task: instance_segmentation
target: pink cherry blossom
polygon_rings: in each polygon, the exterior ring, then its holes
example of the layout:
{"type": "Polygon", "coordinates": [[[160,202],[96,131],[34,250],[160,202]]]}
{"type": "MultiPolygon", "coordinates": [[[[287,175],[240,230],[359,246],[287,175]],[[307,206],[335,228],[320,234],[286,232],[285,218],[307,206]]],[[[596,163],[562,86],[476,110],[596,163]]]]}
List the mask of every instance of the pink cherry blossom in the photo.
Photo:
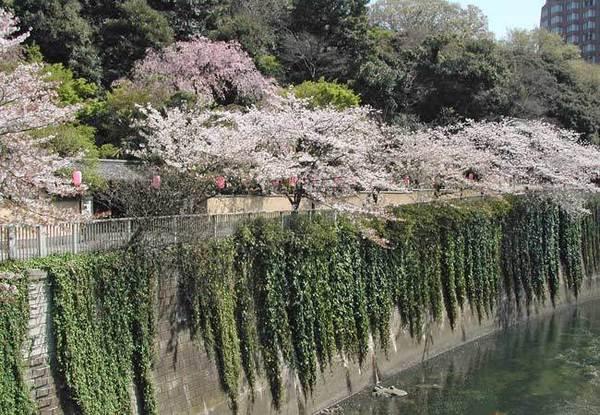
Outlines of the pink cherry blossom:
{"type": "MultiPolygon", "coordinates": [[[[54,125],[66,121],[73,115],[75,108],[56,105],[54,86],[44,80],[45,75],[41,65],[18,63],[14,71],[0,71],[0,206],[7,208],[12,212],[14,220],[25,220],[39,222],[56,215],[49,202],[48,194],[65,195],[73,194],[75,190],[67,178],[58,177],[54,172],[67,166],[69,162],[50,154],[42,148],[46,139],[32,139],[28,133],[37,129],[54,125]]],[[[10,13],[0,9],[0,58],[7,59],[27,36],[11,37],[17,31],[17,21],[10,13]]]]}
{"type": "Polygon", "coordinates": [[[150,50],[145,59],[138,63],[134,69],[133,76],[135,82],[141,84],[153,84],[158,85],[162,88],[169,88],[174,92],[186,92],[195,95],[202,103],[210,105],[215,102],[226,103],[237,103],[254,102],[263,98],[272,88],[272,82],[263,77],[256,68],[251,58],[241,47],[237,42],[212,41],[202,36],[188,41],[181,41],[160,51],[150,50]]]}
{"type": "Polygon", "coordinates": [[[289,97],[268,108],[252,108],[247,111],[201,110],[186,112],[179,109],[171,109],[164,114],[152,108],[145,109],[146,145],[137,155],[144,158],[159,157],[166,165],[182,171],[202,173],[216,171],[228,176],[252,178],[266,190],[299,192],[318,201],[339,203],[339,196],[378,189],[398,189],[394,176],[384,162],[389,156],[381,126],[371,118],[372,111],[368,108],[354,108],[340,111],[330,108],[311,110],[304,101],[289,97]],[[291,189],[287,186],[277,187],[283,177],[288,184],[303,183],[302,188],[291,189]],[[351,179],[336,184],[334,179],[341,176],[351,179]]]}
{"type": "Polygon", "coordinates": [[[374,198],[379,191],[425,187],[458,189],[474,188],[493,193],[520,192],[526,188],[556,191],[599,191],[597,179],[600,174],[600,151],[595,147],[578,144],[578,135],[539,121],[506,120],[499,122],[469,122],[451,127],[430,129],[410,133],[376,123],[369,108],[356,108],[339,111],[330,108],[310,109],[300,100],[289,97],[270,107],[243,112],[224,110],[199,110],[187,112],[177,109],[170,110],[165,114],[151,108],[146,109],[147,146],[137,154],[142,157],[157,156],[167,165],[183,171],[198,172],[218,171],[233,176],[250,176],[268,190],[289,191],[286,186],[278,187],[282,177],[296,177],[304,195],[339,208],[351,208],[343,205],[348,196],[358,191],[373,193],[374,198]]]}
{"type": "Polygon", "coordinates": [[[600,191],[593,179],[600,173],[600,150],[595,146],[578,144],[579,136],[572,132],[560,129],[544,122],[508,119],[498,122],[470,122],[450,127],[425,130],[410,134],[396,133],[397,158],[394,162],[395,168],[401,174],[407,175],[421,183],[443,179],[448,188],[474,187],[499,192],[515,192],[525,187],[554,190],[600,191]]]}

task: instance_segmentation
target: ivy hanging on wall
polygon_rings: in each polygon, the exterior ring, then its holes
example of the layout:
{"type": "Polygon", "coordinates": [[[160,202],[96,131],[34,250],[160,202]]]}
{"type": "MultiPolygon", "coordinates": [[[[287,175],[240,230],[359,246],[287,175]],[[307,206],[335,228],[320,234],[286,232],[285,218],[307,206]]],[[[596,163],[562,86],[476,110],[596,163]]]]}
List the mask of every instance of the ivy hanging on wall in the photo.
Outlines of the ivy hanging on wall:
{"type": "Polygon", "coordinates": [[[156,413],[154,395],[151,378],[151,364],[154,333],[154,304],[156,273],[156,260],[151,256],[138,252],[129,251],[124,253],[85,255],[50,259],[44,264],[49,273],[53,295],[52,323],[56,344],[58,370],[63,378],[70,399],[80,414],[87,415],[114,413],[131,413],[131,387],[137,387],[143,413],[148,414],[156,413]]]}
{"type": "MultiPolygon", "coordinates": [[[[131,405],[130,389],[135,386],[143,414],[156,413],[151,367],[154,341],[156,284],[162,267],[176,265],[179,270],[181,292],[192,334],[215,361],[221,383],[235,413],[243,376],[253,392],[260,376],[267,379],[275,407],[279,408],[284,398],[283,368],[293,369],[306,396],[312,394],[320,372],[325,371],[335,356],[364,365],[372,341],[386,353],[389,347],[392,315],[396,309],[407,332],[420,341],[434,322],[446,320],[455,329],[462,313],[470,311],[479,319],[494,316],[500,298],[510,298],[528,313],[533,304],[557,300],[563,273],[565,285],[576,295],[580,294],[585,276],[600,272],[600,198],[589,198],[589,215],[576,215],[563,210],[550,199],[538,195],[416,205],[397,208],[392,212],[398,219],[391,221],[339,217],[336,221],[320,215],[293,217],[283,230],[279,221],[257,220],[245,224],[230,238],[174,247],[162,255],[134,250],[104,254],[50,258],[33,264],[49,271],[53,301],[52,316],[57,352],[58,370],[80,414],[130,413],[131,405]]],[[[3,364],[0,370],[0,404],[29,410],[30,404],[21,374],[19,353],[27,325],[26,279],[17,279],[18,295],[10,302],[0,302],[0,356],[3,364]]]]}
{"type": "Polygon", "coordinates": [[[225,387],[235,409],[238,378],[243,370],[250,387],[254,387],[258,373],[263,372],[269,383],[275,407],[279,406],[283,398],[282,370],[284,366],[294,370],[306,395],[313,391],[319,372],[325,370],[336,354],[362,364],[367,355],[371,336],[385,352],[389,344],[392,310],[396,308],[409,333],[420,339],[431,322],[440,321],[445,314],[453,328],[467,305],[480,320],[493,315],[501,290],[528,312],[533,302],[544,302],[547,294],[554,303],[559,290],[559,268],[563,269],[567,285],[577,296],[583,280],[582,258],[589,273],[596,269],[598,258],[598,203],[593,217],[580,218],[563,211],[548,198],[532,196],[490,199],[465,202],[416,205],[399,208],[393,212],[400,220],[387,222],[372,220],[361,222],[340,218],[335,222],[317,215],[311,219],[296,217],[284,231],[278,221],[258,220],[243,226],[231,240],[209,242],[181,256],[181,267],[194,325],[215,358],[225,387]],[[363,228],[374,228],[382,239],[388,241],[386,246],[362,235],[363,228]],[[214,333],[230,333],[229,344],[214,341],[214,333]],[[223,297],[216,303],[212,298],[216,292],[223,297]],[[238,352],[238,360],[226,357],[238,352]]]}
{"type": "Polygon", "coordinates": [[[587,208],[588,208],[591,214],[583,216],[582,225],[583,253],[583,257],[585,272],[589,275],[600,274],[600,196],[595,196],[590,198],[587,208]]]}
{"type": "Polygon", "coordinates": [[[29,316],[28,293],[28,281],[27,274],[22,267],[12,264],[0,266],[0,414],[35,414],[34,407],[29,395],[29,388],[23,380],[23,360],[21,347],[26,338],[29,316]]]}

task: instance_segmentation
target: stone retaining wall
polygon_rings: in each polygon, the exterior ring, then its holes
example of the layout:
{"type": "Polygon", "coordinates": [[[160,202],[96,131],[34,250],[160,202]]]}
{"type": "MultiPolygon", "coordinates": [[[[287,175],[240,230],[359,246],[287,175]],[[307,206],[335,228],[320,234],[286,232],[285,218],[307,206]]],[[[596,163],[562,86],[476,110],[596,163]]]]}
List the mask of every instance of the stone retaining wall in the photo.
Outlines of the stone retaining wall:
{"type": "MultiPolygon", "coordinates": [[[[512,304],[502,299],[499,315],[480,322],[470,311],[466,311],[459,320],[455,330],[451,330],[447,321],[431,325],[426,331],[427,335],[418,341],[412,339],[401,326],[399,317],[395,316],[392,323],[391,346],[387,355],[379,350],[372,350],[362,369],[352,362],[345,362],[338,358],[333,367],[321,375],[313,396],[305,398],[295,375],[289,371],[283,375],[286,382],[286,393],[280,414],[293,415],[311,414],[350,396],[379,379],[383,379],[419,362],[501,329],[503,324],[513,324],[528,317],[504,319],[500,316],[515,315],[512,304]]],[[[154,373],[159,415],[193,414],[204,415],[228,415],[232,413],[225,394],[221,391],[218,374],[214,363],[207,355],[203,347],[191,338],[178,295],[177,273],[165,276],[160,283],[157,305],[158,321],[154,373]]],[[[32,271],[30,281],[29,296],[31,313],[28,339],[23,349],[26,363],[26,377],[41,414],[73,414],[60,399],[60,388],[52,373],[53,342],[50,335],[49,288],[44,272],[32,271]]],[[[239,413],[249,415],[276,414],[271,405],[270,395],[266,381],[260,380],[253,400],[247,385],[242,385],[239,413]]],[[[586,281],[580,302],[600,299],[600,277],[586,281]]],[[[563,288],[557,308],[566,307],[576,302],[563,288]]],[[[538,305],[532,317],[551,314],[553,309],[549,301],[547,305],[538,305]]]]}
{"type": "Polygon", "coordinates": [[[31,270],[29,280],[29,301],[30,315],[28,329],[28,337],[22,349],[27,367],[25,379],[32,389],[32,396],[36,402],[40,415],[53,415],[62,413],[55,383],[52,375],[50,359],[53,353],[53,343],[50,335],[51,325],[50,327],[49,294],[50,288],[44,272],[31,270]]]}
{"type": "MultiPolygon", "coordinates": [[[[314,413],[346,398],[372,384],[378,379],[383,379],[422,361],[499,330],[506,324],[514,324],[522,320],[527,320],[527,316],[505,318],[495,316],[481,322],[469,311],[465,311],[457,323],[456,328],[453,332],[447,321],[432,325],[420,342],[412,339],[401,326],[399,316],[395,316],[392,323],[391,347],[387,355],[379,350],[372,350],[362,369],[352,362],[344,362],[338,358],[333,367],[321,375],[313,395],[305,399],[298,380],[293,373],[286,373],[286,396],[280,413],[287,415],[301,415],[314,413]]],[[[178,305],[176,276],[172,276],[160,289],[158,332],[159,336],[155,382],[158,392],[159,414],[164,415],[195,414],[228,415],[232,413],[225,394],[220,390],[218,372],[201,345],[191,339],[178,305]]],[[[268,384],[262,379],[258,384],[256,395],[253,400],[247,385],[242,385],[239,414],[257,415],[278,414],[272,408],[268,384]]],[[[600,277],[587,281],[579,302],[600,299],[600,277]]],[[[555,312],[549,300],[546,305],[539,305],[532,312],[531,318],[541,317],[555,312]]],[[[557,309],[575,304],[575,300],[563,286],[557,309]]],[[[503,298],[500,314],[507,316],[517,315],[513,305],[503,298]]]]}

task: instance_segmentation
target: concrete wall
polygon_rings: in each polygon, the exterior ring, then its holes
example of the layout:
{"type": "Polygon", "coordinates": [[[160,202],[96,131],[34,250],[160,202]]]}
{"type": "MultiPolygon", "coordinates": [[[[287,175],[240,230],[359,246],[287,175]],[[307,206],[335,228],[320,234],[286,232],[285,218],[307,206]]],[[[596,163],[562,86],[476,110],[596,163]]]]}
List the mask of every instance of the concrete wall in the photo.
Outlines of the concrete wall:
{"type": "Polygon", "coordinates": [[[50,290],[45,273],[40,271],[31,271],[29,279],[29,300],[30,316],[28,328],[28,337],[22,350],[27,368],[25,375],[25,380],[30,386],[40,414],[46,415],[62,414],[57,386],[52,375],[51,364],[51,357],[54,351],[53,342],[51,337],[50,312],[49,308],[50,290]]]}
{"type": "MultiPolygon", "coordinates": [[[[295,375],[288,370],[284,375],[286,387],[285,401],[280,413],[288,415],[311,414],[350,396],[379,379],[383,379],[419,362],[424,358],[429,358],[498,330],[505,324],[513,324],[528,317],[515,317],[514,306],[505,298],[500,301],[499,314],[480,323],[468,309],[460,319],[455,330],[451,330],[447,321],[433,324],[426,330],[427,336],[419,341],[413,340],[401,326],[398,315],[394,316],[391,334],[391,346],[387,355],[379,350],[372,349],[363,367],[359,368],[356,363],[343,361],[338,357],[333,366],[320,376],[314,395],[307,397],[302,396],[300,385],[295,375]]],[[[178,296],[177,272],[163,275],[158,292],[157,305],[157,320],[156,358],[154,370],[159,415],[192,414],[211,415],[232,414],[227,398],[220,388],[217,370],[212,360],[208,358],[203,347],[191,338],[178,296]]],[[[29,338],[23,350],[28,367],[26,373],[41,414],[69,414],[73,411],[61,408],[60,389],[52,376],[51,363],[53,348],[49,329],[48,286],[45,275],[39,272],[33,272],[30,284],[30,302],[31,314],[29,338]]],[[[266,380],[259,380],[256,395],[253,399],[246,384],[242,384],[239,414],[258,415],[274,414],[266,380]]],[[[600,278],[588,279],[579,302],[600,299],[600,278]]],[[[559,308],[574,304],[575,300],[563,286],[559,302],[559,308]]],[[[542,316],[553,312],[551,304],[537,306],[532,316],[542,316]]]]}
{"type": "MultiPolygon", "coordinates": [[[[345,362],[338,358],[333,367],[320,376],[314,395],[306,398],[302,395],[299,383],[295,375],[289,372],[284,377],[287,388],[285,400],[281,413],[288,415],[312,414],[354,394],[374,382],[420,362],[424,357],[429,358],[471,341],[499,330],[503,324],[513,324],[521,320],[527,320],[526,316],[503,321],[502,316],[515,315],[510,310],[515,306],[503,299],[500,315],[484,320],[480,325],[477,318],[467,310],[460,319],[455,330],[451,330],[447,321],[432,325],[428,331],[429,336],[418,341],[411,339],[408,333],[401,327],[399,316],[394,316],[391,337],[391,349],[386,356],[381,350],[372,350],[362,370],[356,363],[345,362]]],[[[160,289],[159,312],[159,332],[158,357],[155,369],[155,380],[158,392],[159,411],[160,415],[191,414],[231,414],[226,397],[219,388],[219,378],[215,367],[200,345],[191,340],[189,331],[185,327],[185,321],[178,307],[176,276],[172,275],[160,289]]],[[[260,415],[277,414],[272,408],[267,382],[261,380],[253,401],[246,384],[242,386],[239,413],[260,415]]],[[[600,299],[600,278],[587,281],[588,286],[583,292],[580,302],[600,299]]],[[[563,287],[558,308],[574,304],[574,300],[563,287]]],[[[550,304],[538,305],[532,317],[549,314],[554,311],[550,304]]]]}
{"type": "MultiPolygon", "coordinates": [[[[206,200],[202,210],[209,214],[247,213],[256,212],[272,212],[291,211],[293,207],[286,196],[249,196],[219,196],[206,200]]],[[[433,191],[422,191],[390,192],[381,192],[375,205],[379,207],[396,206],[429,202],[436,200],[448,200],[481,196],[480,192],[470,190],[458,191],[439,195],[435,195],[433,191]]],[[[338,201],[359,207],[373,203],[371,195],[367,193],[359,193],[359,194],[343,197],[338,201]]],[[[300,210],[325,209],[330,209],[329,205],[305,199],[301,203],[300,210]]]]}

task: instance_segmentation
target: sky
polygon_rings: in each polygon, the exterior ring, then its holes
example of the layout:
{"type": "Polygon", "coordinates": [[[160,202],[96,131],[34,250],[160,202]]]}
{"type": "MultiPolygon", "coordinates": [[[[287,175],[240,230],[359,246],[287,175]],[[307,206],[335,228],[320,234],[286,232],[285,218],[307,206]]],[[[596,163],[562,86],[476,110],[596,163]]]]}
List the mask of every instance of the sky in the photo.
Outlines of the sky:
{"type": "Polygon", "coordinates": [[[541,8],[544,4],[546,0],[458,0],[458,2],[464,5],[472,4],[482,9],[488,17],[490,29],[495,33],[497,38],[503,38],[508,29],[517,28],[525,28],[530,29],[538,27],[541,13],[541,8]]]}

